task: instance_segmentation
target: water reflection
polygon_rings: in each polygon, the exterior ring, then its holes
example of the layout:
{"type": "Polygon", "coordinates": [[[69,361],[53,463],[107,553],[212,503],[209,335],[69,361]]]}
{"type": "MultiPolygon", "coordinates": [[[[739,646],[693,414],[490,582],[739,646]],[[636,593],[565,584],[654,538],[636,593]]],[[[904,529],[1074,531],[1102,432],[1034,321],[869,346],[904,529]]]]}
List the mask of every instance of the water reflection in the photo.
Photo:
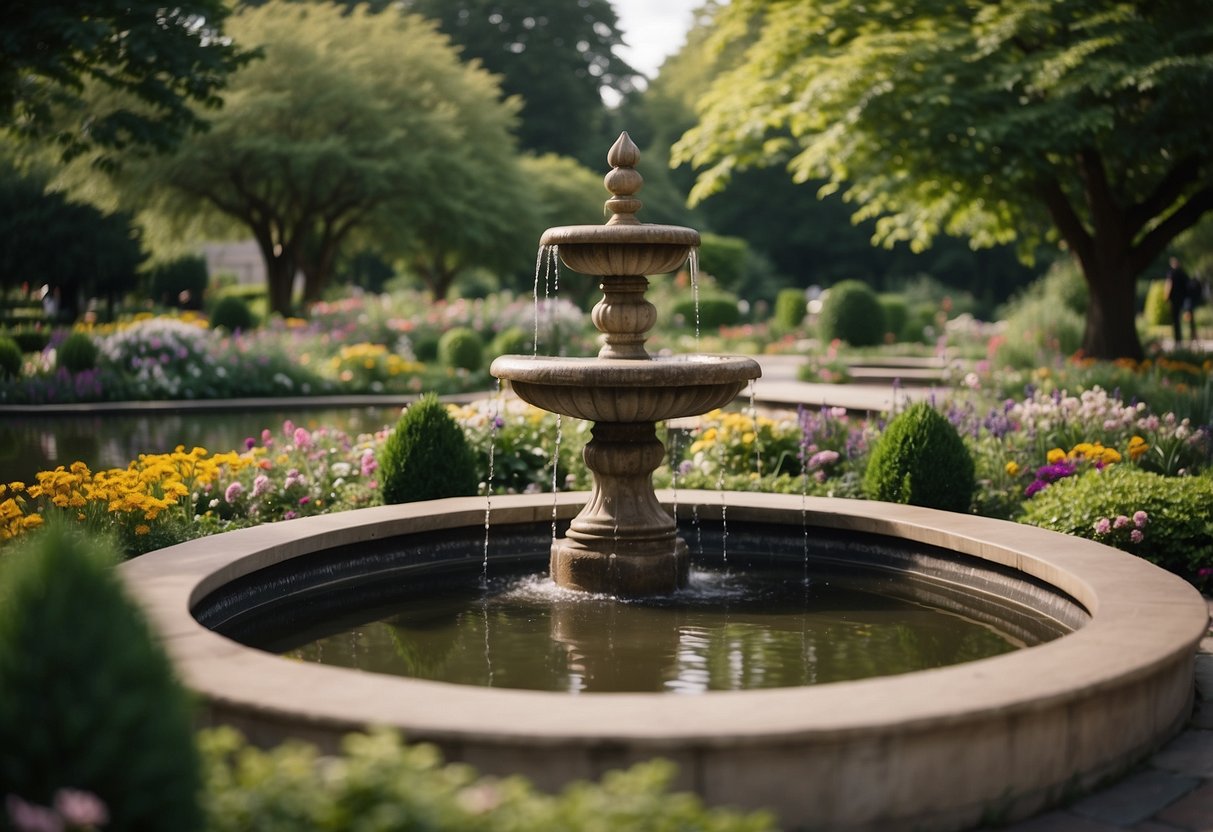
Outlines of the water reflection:
{"type": "Polygon", "coordinates": [[[382,619],[349,627],[286,650],[286,656],[377,672],[472,685],[573,692],[645,691],[696,694],[708,691],[787,687],[910,672],[1004,653],[1021,646],[987,626],[947,612],[850,586],[813,582],[806,587],[798,576],[734,576],[698,571],[690,588],[667,598],[627,602],[561,590],[545,579],[531,577],[482,593],[477,590],[455,591],[439,597],[414,598],[382,619]]]}

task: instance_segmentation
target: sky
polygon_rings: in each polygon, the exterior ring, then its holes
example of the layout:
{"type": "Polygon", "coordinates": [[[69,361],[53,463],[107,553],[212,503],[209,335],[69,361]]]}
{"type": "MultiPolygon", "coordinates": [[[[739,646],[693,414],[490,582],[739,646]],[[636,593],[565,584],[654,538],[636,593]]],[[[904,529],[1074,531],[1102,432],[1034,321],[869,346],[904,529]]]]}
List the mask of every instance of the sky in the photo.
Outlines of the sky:
{"type": "Polygon", "coordinates": [[[612,0],[627,47],[616,52],[633,67],[651,79],[656,76],[658,68],[665,58],[681,48],[691,23],[693,11],[702,5],[703,0],[612,0]]]}

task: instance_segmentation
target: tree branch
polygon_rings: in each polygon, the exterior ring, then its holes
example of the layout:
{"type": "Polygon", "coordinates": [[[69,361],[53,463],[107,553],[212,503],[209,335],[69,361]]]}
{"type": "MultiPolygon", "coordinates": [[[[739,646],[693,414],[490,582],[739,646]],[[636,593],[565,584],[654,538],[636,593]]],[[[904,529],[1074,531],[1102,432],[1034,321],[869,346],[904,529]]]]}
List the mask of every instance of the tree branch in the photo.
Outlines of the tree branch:
{"type": "Polygon", "coordinates": [[[1140,202],[1130,207],[1127,212],[1128,230],[1134,237],[1148,222],[1171,206],[1182,194],[1184,189],[1200,174],[1200,160],[1195,156],[1190,156],[1181,160],[1165,174],[1155,187],[1153,191],[1140,202]]]}
{"type": "Polygon", "coordinates": [[[1080,150],[1077,155],[1080,176],[1084,184],[1084,193],[1094,229],[1094,238],[1103,240],[1127,237],[1126,244],[1132,235],[1125,235],[1123,216],[1107,177],[1107,172],[1099,152],[1091,148],[1080,150]]]}
{"type": "Polygon", "coordinates": [[[1132,250],[1130,264],[1136,274],[1144,271],[1155,258],[1160,255],[1175,237],[1197,223],[1206,212],[1213,211],[1213,185],[1196,191],[1173,213],[1147,233],[1132,250]]]}
{"type": "Polygon", "coordinates": [[[1087,230],[1055,177],[1041,181],[1036,185],[1035,192],[1045,206],[1058,231],[1074,253],[1084,264],[1094,264],[1094,249],[1092,236],[1087,230]]]}

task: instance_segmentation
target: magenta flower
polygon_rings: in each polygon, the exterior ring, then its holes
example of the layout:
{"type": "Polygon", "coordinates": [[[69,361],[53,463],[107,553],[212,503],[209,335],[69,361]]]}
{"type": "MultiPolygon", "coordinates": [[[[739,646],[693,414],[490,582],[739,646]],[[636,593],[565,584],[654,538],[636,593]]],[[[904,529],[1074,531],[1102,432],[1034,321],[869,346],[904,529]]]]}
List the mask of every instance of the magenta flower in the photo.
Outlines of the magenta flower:
{"type": "Polygon", "coordinates": [[[294,444],[301,450],[306,450],[312,446],[312,439],[311,435],[305,428],[299,427],[294,430],[293,435],[294,444]]]}

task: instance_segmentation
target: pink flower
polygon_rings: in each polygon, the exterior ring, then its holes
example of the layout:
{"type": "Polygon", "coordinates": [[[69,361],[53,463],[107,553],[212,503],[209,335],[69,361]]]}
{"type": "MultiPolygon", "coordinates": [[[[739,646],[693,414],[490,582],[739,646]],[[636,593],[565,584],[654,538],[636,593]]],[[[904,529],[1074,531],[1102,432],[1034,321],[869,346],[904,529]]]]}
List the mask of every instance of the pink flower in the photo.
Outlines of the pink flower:
{"type": "Polygon", "coordinates": [[[1147,525],[1148,519],[1148,514],[1143,510],[1138,510],[1133,516],[1133,522],[1136,528],[1141,529],[1147,525]]]}
{"type": "Polygon", "coordinates": [[[368,477],[377,470],[378,466],[377,462],[374,457],[373,451],[368,449],[363,455],[360,462],[360,469],[362,477],[368,477]]]}
{"type": "Polygon", "coordinates": [[[293,435],[294,444],[301,450],[305,450],[311,447],[312,443],[312,439],[311,435],[305,428],[299,427],[294,430],[293,435]]]}
{"type": "Polygon", "coordinates": [[[825,467],[836,462],[839,458],[838,452],[828,449],[817,452],[809,459],[808,466],[810,471],[825,467]]]}
{"type": "Polygon", "coordinates": [[[1143,532],[1139,529],[1133,529],[1130,533],[1130,541],[1135,544],[1141,543],[1144,538],[1143,532]]]}
{"type": "Polygon", "coordinates": [[[27,802],[15,795],[9,794],[6,798],[6,807],[9,820],[15,829],[19,832],[61,832],[64,828],[63,820],[51,809],[27,802]]]}
{"type": "Polygon", "coordinates": [[[1113,529],[1121,529],[1127,527],[1131,522],[1127,516],[1123,515],[1118,515],[1113,522],[1113,529]]]}
{"type": "Polygon", "coordinates": [[[311,496],[305,495],[298,500],[298,505],[303,506],[308,505],[311,501],[311,496]]]}
{"type": "Polygon", "coordinates": [[[263,496],[271,490],[271,480],[267,475],[261,474],[254,478],[252,495],[255,499],[263,496]]]}
{"type": "Polygon", "coordinates": [[[294,433],[295,427],[294,422],[288,419],[284,421],[282,430],[284,435],[290,436],[294,433]]]}
{"type": "Polygon", "coordinates": [[[109,818],[107,806],[99,797],[91,792],[81,790],[64,788],[56,792],[54,802],[55,808],[68,824],[81,827],[100,826],[108,822],[109,818]]]}
{"type": "Polygon", "coordinates": [[[244,493],[244,486],[238,481],[234,481],[229,485],[225,491],[224,496],[225,501],[230,504],[235,502],[244,493]]]}
{"type": "Polygon", "coordinates": [[[1097,535],[1106,535],[1110,533],[1112,529],[1112,523],[1108,518],[1104,517],[1098,520],[1094,525],[1094,529],[1097,535]]]}

